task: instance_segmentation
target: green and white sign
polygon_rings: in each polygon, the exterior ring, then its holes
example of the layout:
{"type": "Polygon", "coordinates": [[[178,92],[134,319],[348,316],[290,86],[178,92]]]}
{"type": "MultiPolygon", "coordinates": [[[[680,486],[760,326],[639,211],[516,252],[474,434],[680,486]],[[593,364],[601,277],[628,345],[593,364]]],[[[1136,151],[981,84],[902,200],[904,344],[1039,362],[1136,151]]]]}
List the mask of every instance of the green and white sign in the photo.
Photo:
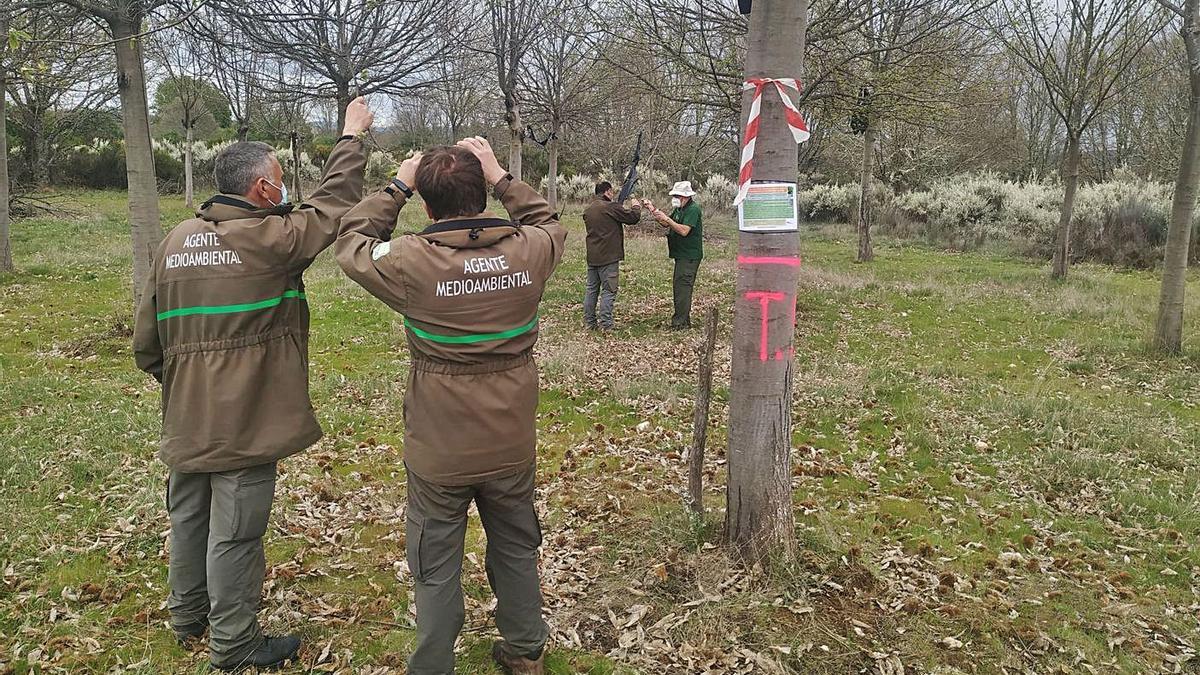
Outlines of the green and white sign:
{"type": "Polygon", "coordinates": [[[747,232],[775,232],[798,231],[797,197],[797,187],[795,183],[787,182],[757,182],[751,184],[745,199],[739,205],[738,210],[739,230],[747,232]]]}

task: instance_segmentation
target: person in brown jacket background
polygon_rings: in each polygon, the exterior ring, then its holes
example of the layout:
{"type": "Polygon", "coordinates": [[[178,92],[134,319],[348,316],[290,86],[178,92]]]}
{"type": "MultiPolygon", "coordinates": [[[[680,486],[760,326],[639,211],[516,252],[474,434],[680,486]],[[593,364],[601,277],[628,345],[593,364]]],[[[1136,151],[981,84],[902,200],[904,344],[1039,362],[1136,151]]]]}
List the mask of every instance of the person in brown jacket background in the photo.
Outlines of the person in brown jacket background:
{"type": "Polygon", "coordinates": [[[538,566],[541,532],[534,504],[538,372],[532,353],[538,334],[538,308],[546,285],[563,254],[567,232],[544,198],[527,184],[513,179],[498,163],[487,141],[479,137],[432,149],[403,163],[396,178],[382,191],[365,199],[345,216],[335,248],[336,258],[349,277],[403,316],[411,358],[404,409],[408,501],[406,525],[407,559],[414,578],[418,636],[407,666],[409,674],[445,674],[454,672],[454,645],[465,616],[461,577],[468,507],[474,500],[487,536],[486,573],[497,600],[496,623],[503,639],[493,645],[493,657],[510,673],[541,673],[548,628],[543,618],[538,566]],[[432,224],[419,233],[392,237],[399,211],[415,190],[420,192],[432,224]],[[508,221],[485,213],[488,185],[512,218],[508,221]]]}
{"type": "Polygon", "coordinates": [[[624,243],[624,226],[637,223],[640,218],[640,205],[635,199],[633,208],[627,208],[613,201],[614,196],[612,183],[602,180],[595,187],[595,197],[583,214],[586,233],[587,277],[583,309],[585,326],[590,330],[611,330],[614,325],[614,304],[619,288],[620,262],[625,258],[624,243]],[[600,313],[597,318],[597,304],[600,313]]]}
{"type": "Polygon", "coordinates": [[[215,178],[220,193],[202,204],[195,217],[170,230],[155,254],[152,272],[135,318],[134,347],[136,365],[162,382],[162,432],[159,455],[169,468],[167,507],[171,523],[168,608],[173,629],[181,643],[200,638],[209,629],[210,664],[221,670],[278,665],[296,656],[301,641],[297,636],[265,637],[257,620],[265,569],[263,542],[275,490],[277,460],[306,449],[323,435],[308,397],[308,311],[302,275],[319,253],[335,241],[338,221],[361,197],[367,155],[359,136],[368,129],[374,117],[361,97],[348,106],[343,134],[326,163],[323,179],[310,198],[298,206],[288,203],[283,172],[271,146],[254,142],[235,142],[216,158],[215,178]]]}

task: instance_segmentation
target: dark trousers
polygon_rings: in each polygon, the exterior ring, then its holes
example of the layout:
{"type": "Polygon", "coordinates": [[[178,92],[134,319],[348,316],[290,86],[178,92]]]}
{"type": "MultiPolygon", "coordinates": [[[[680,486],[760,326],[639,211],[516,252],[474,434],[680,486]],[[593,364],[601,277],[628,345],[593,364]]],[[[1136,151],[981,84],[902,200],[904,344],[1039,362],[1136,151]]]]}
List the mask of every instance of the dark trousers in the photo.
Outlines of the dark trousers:
{"type": "Polygon", "coordinates": [[[586,289],[583,309],[585,325],[590,328],[612,329],[614,324],[614,304],[619,288],[619,277],[620,261],[605,265],[595,266],[589,265],[587,271],[586,289]]]}
{"type": "Polygon", "coordinates": [[[691,326],[690,316],[694,286],[701,260],[694,260],[676,259],[674,264],[673,285],[674,313],[671,324],[672,328],[686,328],[691,326]]]}
{"type": "Polygon", "coordinates": [[[408,564],[413,575],[417,615],[416,646],[408,661],[408,672],[414,675],[447,675],[454,672],[454,644],[466,618],[461,579],[468,506],[475,501],[487,539],[485,566],[488,580],[497,600],[495,615],[498,630],[515,654],[537,654],[545,644],[550,630],[542,617],[542,600],[538,571],[538,550],[542,536],[534,505],[534,465],[515,475],[471,486],[440,486],[424,480],[409,471],[406,544],[408,564]]]}
{"type": "Polygon", "coordinates": [[[267,528],[276,482],[276,462],[239,470],[215,473],[183,473],[171,471],[168,482],[167,506],[171,524],[171,542],[168,583],[170,590],[167,604],[173,626],[178,628],[207,623],[210,630],[209,642],[212,663],[230,667],[241,662],[261,643],[263,636],[257,619],[265,571],[263,537],[267,528]]]}

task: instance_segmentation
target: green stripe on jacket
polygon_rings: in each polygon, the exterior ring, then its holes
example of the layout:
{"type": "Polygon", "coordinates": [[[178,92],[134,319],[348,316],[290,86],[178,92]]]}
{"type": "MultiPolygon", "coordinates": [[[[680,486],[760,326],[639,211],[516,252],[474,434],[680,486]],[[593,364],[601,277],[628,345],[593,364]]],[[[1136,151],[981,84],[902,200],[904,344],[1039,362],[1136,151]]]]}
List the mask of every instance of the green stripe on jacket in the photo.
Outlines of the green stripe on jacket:
{"type": "Polygon", "coordinates": [[[409,319],[405,318],[404,323],[406,327],[419,337],[429,341],[445,344],[471,344],[481,342],[511,338],[524,334],[536,328],[539,318],[536,314],[532,321],[522,326],[509,330],[493,333],[471,334],[456,336],[449,336],[430,333],[414,326],[409,319]]]}
{"type": "Polygon", "coordinates": [[[161,321],[172,317],[194,315],[211,315],[236,313],[259,310],[277,306],[286,298],[297,298],[301,300],[306,300],[306,294],[297,290],[287,290],[280,296],[256,302],[226,305],[184,307],[157,313],[157,319],[161,321]]]}

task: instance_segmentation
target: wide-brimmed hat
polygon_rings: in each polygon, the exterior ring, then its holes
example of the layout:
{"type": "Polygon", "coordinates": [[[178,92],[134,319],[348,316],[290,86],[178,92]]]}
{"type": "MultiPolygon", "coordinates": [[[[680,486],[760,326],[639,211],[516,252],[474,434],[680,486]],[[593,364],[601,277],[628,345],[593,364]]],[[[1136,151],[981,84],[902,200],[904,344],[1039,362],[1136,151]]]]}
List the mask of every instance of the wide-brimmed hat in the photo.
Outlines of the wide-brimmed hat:
{"type": "Polygon", "coordinates": [[[669,195],[674,196],[691,197],[695,195],[696,193],[692,187],[690,181],[680,181],[675,183],[669,192],[669,195]]]}

